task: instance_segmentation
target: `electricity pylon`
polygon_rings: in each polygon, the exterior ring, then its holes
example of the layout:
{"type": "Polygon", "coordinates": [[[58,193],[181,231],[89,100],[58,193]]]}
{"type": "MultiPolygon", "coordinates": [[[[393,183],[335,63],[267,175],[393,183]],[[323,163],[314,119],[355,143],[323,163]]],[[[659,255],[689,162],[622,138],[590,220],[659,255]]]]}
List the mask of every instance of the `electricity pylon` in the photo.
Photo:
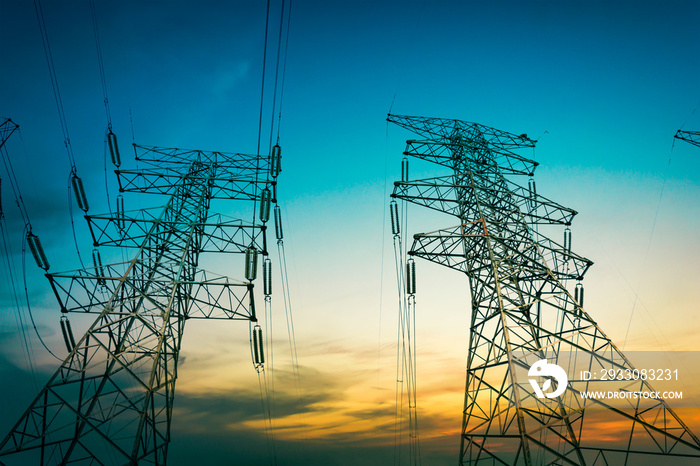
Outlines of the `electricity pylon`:
{"type": "Polygon", "coordinates": [[[629,397],[621,407],[606,400],[585,399],[579,393],[602,389],[619,392],[652,391],[646,380],[613,380],[608,383],[583,376],[578,367],[595,374],[608,369],[631,371],[635,369],[583,308],[583,288],[579,281],[573,295],[567,288],[568,280],[581,280],[593,262],[572,252],[569,225],[576,212],[538,195],[532,177],[537,163],[517,153],[534,147],[536,141],[479,124],[449,119],[389,115],[387,120],[419,135],[422,139],[408,140],[404,154],[442,165],[451,171],[446,177],[396,182],[392,197],[456,216],[457,226],[415,235],[410,254],[467,274],[471,295],[471,318],[459,465],[573,465],[638,464],[643,455],[672,455],[700,458],[700,441],[663,400],[629,397]],[[539,224],[565,225],[564,246],[537,232],[539,224]],[[526,189],[505,176],[530,176],[526,189]],[[601,420],[616,428],[606,430],[607,439],[600,439],[601,420]],[[555,364],[568,371],[568,383],[557,375],[555,364]],[[553,368],[551,372],[535,372],[546,366],[553,368]],[[557,389],[544,395],[549,387],[557,389]]]}
{"type": "Polygon", "coordinates": [[[674,137],[678,139],[683,140],[687,142],[696,146],[700,147],[700,131],[688,131],[678,130],[674,137]]]}
{"type": "Polygon", "coordinates": [[[253,287],[258,252],[266,256],[266,225],[279,171],[279,149],[266,156],[134,146],[140,170],[116,170],[121,192],[152,193],[170,196],[163,208],[125,211],[122,199],[113,214],[86,216],[95,244],[135,248],[136,252],[130,262],[103,266],[97,259],[94,267],[69,273],[47,273],[62,312],[96,313],[96,321],[75,344],[72,337],[65,339],[70,353],[0,445],[0,461],[10,464],[166,464],[179,351],[187,319],[216,319],[256,321],[253,287]],[[200,253],[246,253],[245,281],[208,273],[198,267],[200,253]],[[212,199],[247,201],[246,221],[209,213],[212,199]]]}

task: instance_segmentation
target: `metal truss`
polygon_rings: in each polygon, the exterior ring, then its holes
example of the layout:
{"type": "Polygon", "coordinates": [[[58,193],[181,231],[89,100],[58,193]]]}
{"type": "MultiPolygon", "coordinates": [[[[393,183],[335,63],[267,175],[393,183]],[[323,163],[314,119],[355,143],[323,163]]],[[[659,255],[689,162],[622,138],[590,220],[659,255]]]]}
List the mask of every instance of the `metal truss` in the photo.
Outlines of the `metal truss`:
{"type": "Polygon", "coordinates": [[[172,149],[134,145],[137,162],[146,168],[139,170],[117,170],[121,191],[169,195],[166,205],[160,208],[86,216],[95,246],[114,246],[136,248],[135,254],[130,262],[106,265],[96,262],[94,267],[73,272],[47,274],[62,312],[97,313],[96,319],[0,445],[0,464],[166,464],[179,352],[185,324],[188,319],[216,319],[256,321],[252,278],[242,281],[211,273],[198,267],[200,254],[204,252],[244,253],[255,250],[267,255],[265,217],[260,225],[251,213],[246,221],[209,213],[211,200],[216,198],[255,202],[274,190],[276,173],[270,175],[270,157],[264,156],[172,149]]]}
{"type": "Polygon", "coordinates": [[[683,140],[687,142],[696,146],[700,147],[700,131],[686,131],[678,130],[674,137],[678,139],[683,140]]]}
{"type": "MultiPolygon", "coordinates": [[[[540,359],[572,371],[576,367],[591,371],[605,369],[635,369],[583,307],[583,288],[573,294],[566,288],[570,280],[581,280],[593,262],[572,252],[570,235],[563,246],[536,231],[539,224],[569,225],[577,213],[537,194],[532,177],[525,188],[504,177],[508,175],[532,175],[537,163],[519,155],[516,151],[535,147],[535,140],[473,123],[447,119],[388,115],[388,120],[426,139],[408,140],[405,154],[447,167],[452,174],[436,178],[396,182],[392,197],[456,216],[459,222],[453,227],[415,235],[410,254],[467,274],[471,293],[471,318],[459,465],[566,465],[637,464],[642,454],[700,458],[700,441],[662,399],[632,399],[623,407],[579,396],[582,391],[652,391],[646,380],[604,383],[597,380],[570,379],[564,393],[555,398],[538,398],[528,379],[528,370],[540,359]],[[600,441],[600,421],[613,422],[619,429],[609,435],[617,441],[600,441]]],[[[546,383],[557,383],[549,377],[546,383]]]]}
{"type": "MultiPolygon", "coordinates": [[[[95,246],[116,246],[132,248],[141,248],[145,239],[153,236],[154,231],[164,231],[187,226],[181,221],[175,221],[161,218],[158,214],[162,213],[162,207],[154,209],[141,209],[134,212],[128,211],[122,215],[118,214],[92,215],[88,216],[88,223],[95,246]]],[[[205,222],[199,222],[194,225],[206,232],[199,247],[199,252],[215,252],[244,253],[247,248],[253,245],[259,250],[266,254],[267,248],[265,231],[267,226],[247,223],[239,219],[229,218],[217,213],[205,222]]]]}
{"type": "Polygon", "coordinates": [[[6,118],[0,125],[0,149],[4,145],[7,140],[20,126],[17,125],[8,118],[6,118]]]}

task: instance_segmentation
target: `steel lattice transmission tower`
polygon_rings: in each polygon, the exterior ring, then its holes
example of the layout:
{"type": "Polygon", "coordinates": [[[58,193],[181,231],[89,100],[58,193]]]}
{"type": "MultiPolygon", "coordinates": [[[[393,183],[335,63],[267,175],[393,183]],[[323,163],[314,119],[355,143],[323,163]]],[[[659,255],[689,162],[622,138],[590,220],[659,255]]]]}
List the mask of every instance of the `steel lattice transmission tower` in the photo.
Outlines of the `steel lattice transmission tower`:
{"type": "Polygon", "coordinates": [[[93,313],[98,315],[83,337],[79,339],[61,365],[0,445],[0,461],[9,464],[166,464],[179,351],[187,319],[214,319],[256,321],[253,287],[258,252],[266,256],[266,225],[271,201],[275,203],[276,179],[279,169],[279,151],[273,150],[272,157],[192,150],[167,149],[134,145],[140,170],[117,170],[120,191],[168,195],[165,207],[124,212],[123,199],[113,214],[86,216],[95,244],[136,249],[130,262],[104,266],[96,260],[94,267],[69,273],[47,274],[63,312],[93,313]],[[201,252],[246,254],[246,281],[208,273],[198,267],[201,252]],[[215,198],[246,202],[245,220],[210,213],[210,204],[215,198]]]}
{"type": "MultiPolygon", "coordinates": [[[[700,457],[700,442],[664,401],[649,399],[627,400],[624,408],[580,397],[579,392],[601,389],[603,382],[571,378],[564,393],[554,398],[536,396],[528,375],[542,382],[529,368],[542,359],[565,368],[582,367],[589,371],[600,369],[633,369],[631,364],[583,308],[583,287],[577,283],[573,296],[566,285],[571,280],[581,280],[592,262],[571,251],[570,223],[576,212],[538,195],[532,177],[525,188],[509,180],[507,176],[532,176],[537,163],[519,154],[519,150],[532,150],[536,143],[525,135],[520,136],[478,124],[450,119],[389,115],[387,120],[417,134],[422,139],[408,140],[404,154],[436,163],[449,169],[449,175],[428,179],[396,182],[392,197],[452,215],[458,225],[428,233],[415,234],[410,254],[467,274],[471,293],[471,318],[459,465],[570,465],[637,464],[648,455],[671,455],[700,457]],[[564,246],[538,232],[545,223],[566,226],[564,246]],[[613,423],[617,430],[605,433],[620,441],[600,440],[600,420],[613,423]]],[[[652,390],[645,380],[606,383],[604,390],[652,390]]],[[[541,390],[555,386],[557,379],[547,377],[541,390]]]]}

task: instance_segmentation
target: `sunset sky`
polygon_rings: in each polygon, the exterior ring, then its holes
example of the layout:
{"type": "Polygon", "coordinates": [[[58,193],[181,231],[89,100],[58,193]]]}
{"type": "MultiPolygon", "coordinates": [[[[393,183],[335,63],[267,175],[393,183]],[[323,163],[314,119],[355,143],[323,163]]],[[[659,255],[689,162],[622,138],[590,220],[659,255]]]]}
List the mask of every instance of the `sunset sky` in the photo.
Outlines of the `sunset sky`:
{"type": "MultiPolygon", "coordinates": [[[[586,308],[612,340],[625,350],[700,351],[700,285],[700,148],[672,139],[677,129],[700,130],[700,3],[691,1],[520,1],[293,1],[280,133],[283,161],[278,196],[285,215],[285,234],[302,390],[294,388],[281,294],[274,297],[276,449],[280,464],[388,464],[394,460],[394,414],[397,302],[387,198],[400,174],[401,153],[412,134],[385,122],[386,113],[453,118],[476,122],[539,140],[532,157],[540,163],[536,175],[538,193],[578,211],[572,227],[574,251],[595,261],[585,280],[586,308]]],[[[137,144],[254,153],[257,145],[266,3],[261,1],[208,2],[96,1],[111,115],[126,167],[134,167],[130,149],[132,127],[137,144]]],[[[44,244],[53,273],[80,268],[73,242],[66,189],[70,168],[32,1],[0,0],[0,117],[13,119],[22,129],[6,143],[34,229],[44,244]]],[[[183,340],[168,463],[266,464],[269,459],[263,427],[257,376],[250,361],[247,323],[190,321],[183,340]]],[[[417,262],[418,409],[424,464],[455,464],[459,450],[469,318],[467,278],[428,262],[417,262]]],[[[44,13],[78,173],[83,178],[93,214],[107,212],[103,139],[106,121],[89,1],[43,1],[44,13]]],[[[29,329],[36,362],[33,375],[22,347],[8,272],[3,265],[0,298],[0,436],[5,435],[58,365],[29,329]]],[[[37,329],[53,351],[64,358],[57,303],[41,270],[27,257],[27,283],[37,329]]],[[[16,272],[21,274],[22,224],[2,167],[2,200],[16,272]]],[[[272,0],[262,150],[267,152],[280,2],[272,0]]],[[[453,226],[453,219],[412,209],[408,227],[413,234],[453,226]]],[[[92,249],[86,222],[74,211],[77,239],[85,259],[92,249]]],[[[163,205],[166,200],[126,193],[125,202],[133,208],[163,205]]],[[[412,179],[446,175],[436,166],[411,162],[412,179]]],[[[700,434],[699,398],[683,411],[688,425],[700,434]]],[[[215,259],[216,271],[241,280],[243,270],[215,259]]],[[[76,334],[92,321],[71,315],[76,334]]],[[[112,200],[118,186],[109,166],[108,181],[112,200]]]]}

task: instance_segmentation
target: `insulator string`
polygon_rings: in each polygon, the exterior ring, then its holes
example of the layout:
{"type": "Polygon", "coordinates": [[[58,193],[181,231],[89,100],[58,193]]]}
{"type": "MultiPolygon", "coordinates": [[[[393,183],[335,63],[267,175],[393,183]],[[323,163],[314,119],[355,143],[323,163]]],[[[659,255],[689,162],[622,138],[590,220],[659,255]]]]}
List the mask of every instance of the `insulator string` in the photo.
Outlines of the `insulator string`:
{"type": "Polygon", "coordinates": [[[110,213],[110,216],[113,217],[113,213],[111,200],[110,195],[108,177],[108,166],[107,161],[108,141],[109,133],[105,133],[105,138],[103,142],[103,150],[104,170],[105,188],[108,208],[110,213]]]}
{"type": "MultiPolygon", "coordinates": [[[[23,242],[22,255],[22,267],[24,286],[25,295],[28,312],[32,325],[37,336],[41,344],[46,350],[47,352],[59,361],[62,362],[64,360],[55,355],[48,347],[41,336],[36,325],[33,315],[29,298],[26,271],[26,248],[23,242]]],[[[26,235],[26,228],[25,233],[26,235]]]]}
{"type": "Polygon", "coordinates": [[[72,175],[68,181],[68,198],[69,216],[71,224],[72,235],[78,258],[82,269],[85,269],[85,265],[84,265],[78,244],[77,236],[74,222],[73,209],[73,196],[71,196],[71,184],[72,175]]]}

